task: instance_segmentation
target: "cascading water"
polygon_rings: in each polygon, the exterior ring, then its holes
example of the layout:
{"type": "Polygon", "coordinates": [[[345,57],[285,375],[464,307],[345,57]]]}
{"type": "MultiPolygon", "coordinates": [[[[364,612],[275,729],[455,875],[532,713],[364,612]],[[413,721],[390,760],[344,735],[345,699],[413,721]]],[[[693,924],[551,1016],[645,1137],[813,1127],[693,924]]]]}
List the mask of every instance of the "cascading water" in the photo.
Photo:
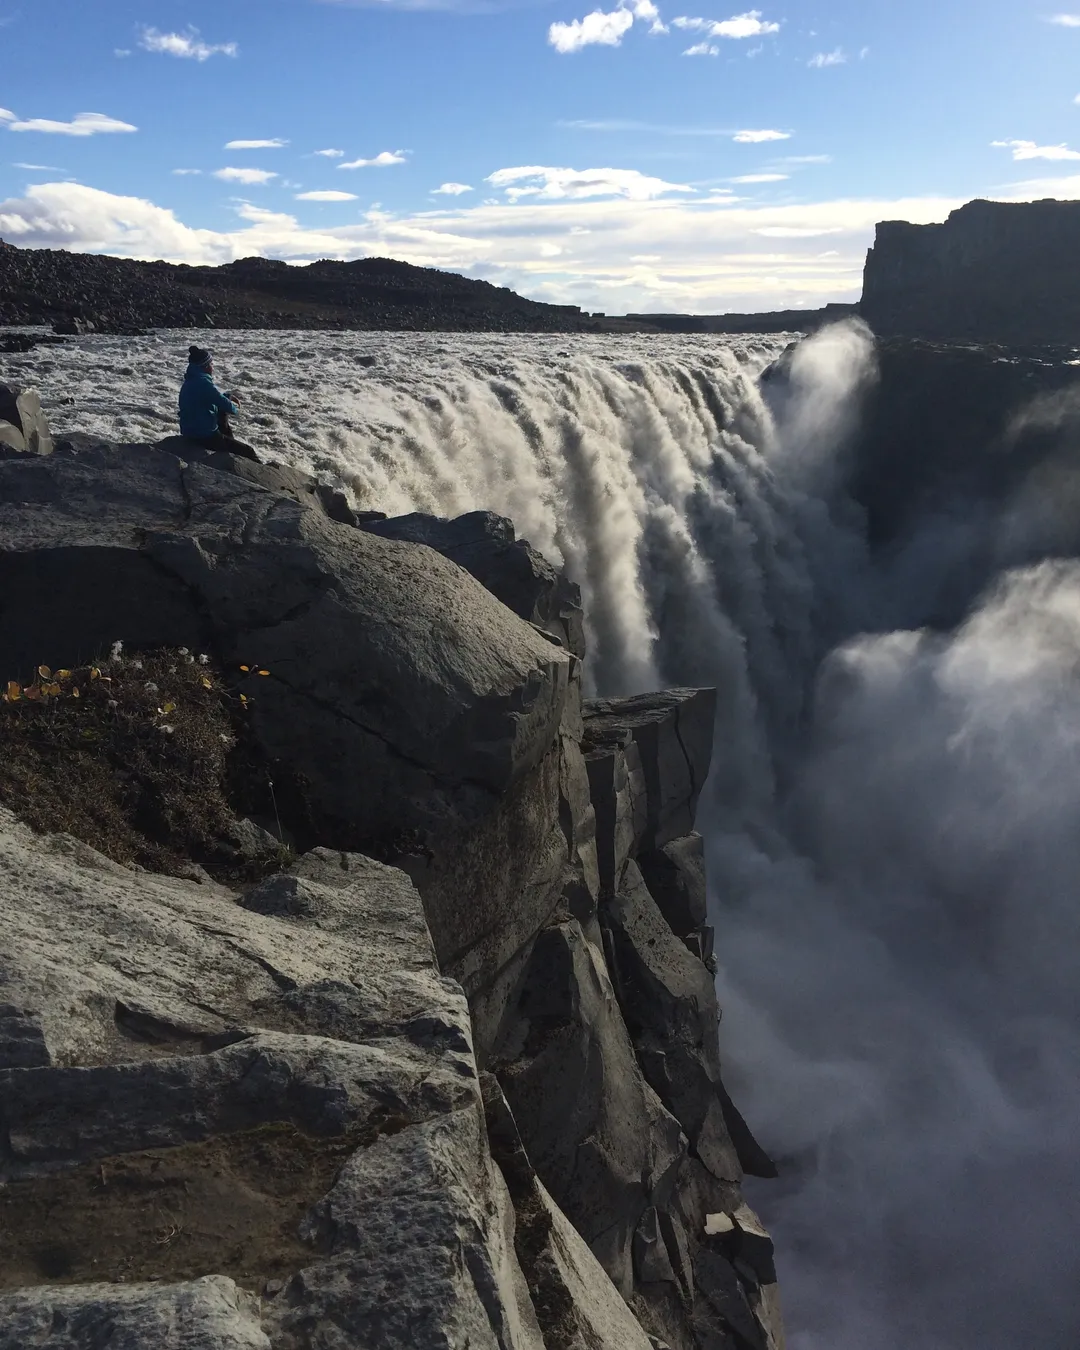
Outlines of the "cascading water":
{"type": "MultiPolygon", "coordinates": [[[[1080,1341],[1076,1124],[1080,1102],[1077,867],[1080,843],[1080,565],[1043,561],[1026,531],[1026,569],[985,573],[989,589],[953,634],[893,628],[925,621],[935,572],[954,563],[964,543],[916,538],[887,564],[873,558],[845,489],[845,441],[875,368],[866,331],[846,325],[802,344],[783,382],[757,382],[783,340],[585,338],[443,336],[232,334],[219,338],[223,382],[244,396],[247,438],[348,487],[363,506],[453,514],[483,506],[499,511],[582,584],[589,623],[591,685],[621,694],[672,682],[720,687],[715,769],[700,823],[708,838],[730,1087],[783,1172],[757,1196],[777,1239],[792,1344],[800,1350],[1072,1350],[1080,1341]]],[[[56,424],[138,441],[166,435],[185,336],[104,340],[12,360],[9,374],[39,383],[56,424]]]]}

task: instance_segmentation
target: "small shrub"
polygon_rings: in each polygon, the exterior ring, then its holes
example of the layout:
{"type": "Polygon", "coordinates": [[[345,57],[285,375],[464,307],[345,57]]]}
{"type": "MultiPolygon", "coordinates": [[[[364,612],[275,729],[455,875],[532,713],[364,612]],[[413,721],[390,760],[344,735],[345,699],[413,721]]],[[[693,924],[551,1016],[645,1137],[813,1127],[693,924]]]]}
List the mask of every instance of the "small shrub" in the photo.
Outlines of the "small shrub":
{"type": "Polygon", "coordinates": [[[108,662],[66,670],[40,667],[30,684],[12,680],[0,686],[0,801],[38,832],[68,832],[117,861],[177,875],[197,862],[221,880],[242,880],[282,865],[281,849],[255,861],[241,859],[228,842],[236,819],[229,797],[238,755],[254,770],[244,731],[247,696],[231,692],[223,675],[207,660],[183,651],[163,650],[125,655],[117,643],[108,662]]]}

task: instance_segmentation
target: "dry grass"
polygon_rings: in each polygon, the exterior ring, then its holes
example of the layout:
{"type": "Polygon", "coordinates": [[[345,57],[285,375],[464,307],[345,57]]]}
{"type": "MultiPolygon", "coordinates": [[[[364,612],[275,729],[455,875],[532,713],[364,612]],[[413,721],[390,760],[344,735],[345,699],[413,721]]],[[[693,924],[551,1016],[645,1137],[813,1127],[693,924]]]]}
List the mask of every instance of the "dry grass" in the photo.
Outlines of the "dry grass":
{"type": "MultiPolygon", "coordinates": [[[[259,859],[242,858],[229,842],[236,824],[232,785],[258,771],[245,735],[246,695],[232,691],[223,675],[208,660],[183,651],[164,650],[127,655],[115,649],[109,661],[64,672],[41,667],[30,686],[11,682],[0,687],[0,801],[38,832],[69,832],[118,862],[176,875],[197,862],[221,880],[243,880],[283,865],[283,849],[270,849],[259,859]]],[[[254,690],[259,676],[242,673],[240,679],[254,690]]]]}

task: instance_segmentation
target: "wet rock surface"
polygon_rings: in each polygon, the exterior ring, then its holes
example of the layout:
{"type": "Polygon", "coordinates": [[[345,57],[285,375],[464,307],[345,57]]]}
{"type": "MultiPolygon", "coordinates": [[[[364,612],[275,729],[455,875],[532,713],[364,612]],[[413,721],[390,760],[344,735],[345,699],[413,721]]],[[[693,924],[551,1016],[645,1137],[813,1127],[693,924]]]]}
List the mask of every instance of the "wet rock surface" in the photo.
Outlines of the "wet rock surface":
{"type": "Polygon", "coordinates": [[[0,464],[0,648],[13,668],[70,662],[122,638],[130,651],[165,646],[212,652],[223,670],[254,662],[267,671],[249,708],[251,742],[266,765],[305,790],[282,800],[281,833],[301,842],[281,869],[244,888],[132,870],[67,835],[36,835],[0,805],[0,880],[7,924],[0,962],[0,1347],[308,1350],[315,1345],[518,1350],[703,1350],[783,1345],[771,1244],[741,1195],[742,1172],[769,1168],[722,1084],[700,840],[692,826],[711,758],[714,691],[683,690],[583,703],[575,591],[497,517],[410,518],[360,530],[303,474],[179,447],[111,446],[72,437],[48,458],[16,450],[0,464]]]}

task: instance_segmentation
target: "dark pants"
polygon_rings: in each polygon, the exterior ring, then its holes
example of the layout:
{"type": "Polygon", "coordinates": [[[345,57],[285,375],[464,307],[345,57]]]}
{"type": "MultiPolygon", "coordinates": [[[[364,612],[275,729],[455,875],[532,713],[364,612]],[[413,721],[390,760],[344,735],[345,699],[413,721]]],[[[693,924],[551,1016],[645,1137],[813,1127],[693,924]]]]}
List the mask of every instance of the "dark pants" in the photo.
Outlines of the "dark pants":
{"type": "Polygon", "coordinates": [[[235,439],[228,418],[224,415],[220,418],[218,431],[207,437],[188,437],[211,452],[226,452],[258,462],[258,457],[253,448],[235,439]]]}

